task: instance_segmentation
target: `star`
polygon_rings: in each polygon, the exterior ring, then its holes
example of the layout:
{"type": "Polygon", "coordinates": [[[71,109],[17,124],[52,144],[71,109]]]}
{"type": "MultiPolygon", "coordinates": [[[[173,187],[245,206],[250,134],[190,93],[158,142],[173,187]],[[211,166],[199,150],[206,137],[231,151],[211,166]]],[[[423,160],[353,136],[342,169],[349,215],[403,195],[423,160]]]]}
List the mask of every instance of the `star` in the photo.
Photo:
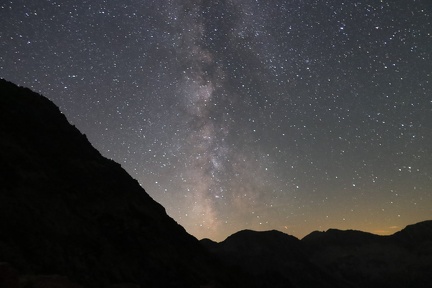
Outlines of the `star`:
{"type": "Polygon", "coordinates": [[[32,89],[51,99],[103,155],[120,163],[170,215],[196,237],[221,240],[240,229],[264,230],[277,229],[301,237],[317,229],[337,228],[370,231],[395,231],[387,227],[400,227],[430,218],[432,210],[432,168],[428,163],[432,150],[432,101],[431,20],[432,8],[427,1],[390,2],[366,0],[353,2],[327,1],[190,1],[104,1],[81,4],[55,1],[32,2],[17,0],[0,3],[0,77],[32,89]]]}

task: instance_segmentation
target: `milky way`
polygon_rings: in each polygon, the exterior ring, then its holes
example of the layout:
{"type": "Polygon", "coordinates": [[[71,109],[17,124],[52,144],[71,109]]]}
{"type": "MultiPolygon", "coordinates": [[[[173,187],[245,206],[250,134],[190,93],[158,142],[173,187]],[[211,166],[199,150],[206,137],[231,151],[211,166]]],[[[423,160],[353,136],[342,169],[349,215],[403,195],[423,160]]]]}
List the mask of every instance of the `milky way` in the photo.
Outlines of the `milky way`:
{"type": "Polygon", "coordinates": [[[170,215],[196,237],[220,240],[241,229],[269,230],[276,229],[301,237],[314,230],[324,230],[329,228],[358,229],[384,234],[392,233],[408,224],[432,218],[432,4],[429,0],[409,1],[311,1],[252,1],[242,0],[208,1],[165,0],[159,1],[29,1],[3,1],[0,5],[0,77],[35,90],[55,102],[73,124],[77,126],[103,155],[120,163],[170,215]]]}

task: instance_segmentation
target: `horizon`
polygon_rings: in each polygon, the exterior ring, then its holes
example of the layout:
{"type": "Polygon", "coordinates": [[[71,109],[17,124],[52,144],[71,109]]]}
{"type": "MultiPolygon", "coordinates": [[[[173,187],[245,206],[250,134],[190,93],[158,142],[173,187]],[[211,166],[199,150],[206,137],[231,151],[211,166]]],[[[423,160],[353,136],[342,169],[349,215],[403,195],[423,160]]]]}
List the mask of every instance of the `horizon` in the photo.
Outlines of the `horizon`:
{"type": "Polygon", "coordinates": [[[427,219],[422,221],[406,225],[405,227],[389,227],[390,229],[394,229],[396,230],[390,232],[389,230],[378,230],[374,232],[369,231],[365,231],[353,228],[343,229],[334,228],[330,228],[323,230],[313,230],[301,237],[296,237],[298,236],[293,235],[288,232],[275,229],[267,230],[259,230],[245,229],[239,230],[229,235],[221,240],[217,241],[213,239],[207,237],[199,239],[197,240],[201,240],[208,239],[215,242],[219,243],[224,241],[231,236],[239,232],[246,231],[260,232],[264,232],[277,231],[294,237],[298,239],[299,240],[301,240],[307,236],[315,232],[320,232],[324,233],[330,231],[328,230],[349,231],[355,231],[373,234],[379,236],[391,236],[403,230],[408,226],[427,221],[432,221],[427,219]]]}
{"type": "MultiPolygon", "coordinates": [[[[264,232],[276,231],[295,237],[300,240],[312,233],[317,232],[328,232],[329,230],[350,231],[356,231],[360,232],[369,233],[379,236],[390,236],[399,232],[403,230],[409,226],[418,224],[423,222],[432,221],[431,219],[426,219],[421,221],[413,223],[410,223],[402,227],[396,226],[388,227],[388,230],[379,230],[369,231],[357,229],[353,228],[354,227],[341,229],[334,227],[329,227],[325,229],[316,229],[309,232],[304,235],[299,237],[295,235],[289,233],[288,227],[284,227],[285,231],[276,229],[264,230],[255,230],[246,228],[236,231],[217,241],[206,237],[197,240],[208,239],[217,242],[223,242],[227,238],[235,234],[243,231],[264,232]]],[[[15,84],[11,82],[6,79],[0,78],[0,80],[4,80],[9,83],[15,84]]],[[[141,187],[146,194],[149,194],[145,190],[145,188],[140,184],[141,187]]],[[[19,86],[19,87],[27,89],[27,87],[19,86]]],[[[131,175],[127,172],[130,177],[135,180],[131,175]]],[[[103,154],[102,157],[107,158],[103,154]]],[[[44,94],[40,96],[45,97],[44,94]]],[[[90,142],[90,145],[94,146],[90,142]]]]}
{"type": "Polygon", "coordinates": [[[123,1],[79,4],[49,2],[35,3],[19,0],[0,4],[0,77],[40,93],[55,103],[101,154],[119,163],[173,219],[198,239],[206,238],[219,241],[240,230],[276,230],[301,238],[314,231],[333,228],[342,230],[351,229],[373,233],[392,234],[408,225],[430,219],[432,214],[432,100],[432,48],[432,5],[426,0],[409,3],[386,3],[370,0],[342,3],[335,0],[321,1],[247,1],[237,0],[215,1],[123,1]]]}

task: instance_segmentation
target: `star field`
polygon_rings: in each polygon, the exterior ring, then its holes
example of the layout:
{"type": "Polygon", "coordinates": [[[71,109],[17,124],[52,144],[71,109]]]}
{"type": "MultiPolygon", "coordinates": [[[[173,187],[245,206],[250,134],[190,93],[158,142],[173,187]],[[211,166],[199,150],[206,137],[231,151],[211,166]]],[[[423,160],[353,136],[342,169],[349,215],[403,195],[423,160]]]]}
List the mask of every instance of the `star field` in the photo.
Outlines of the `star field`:
{"type": "Polygon", "coordinates": [[[335,1],[186,0],[74,1],[31,1],[16,0],[0,2],[0,77],[37,91],[51,99],[103,155],[120,163],[175,220],[196,237],[220,240],[241,229],[267,230],[276,229],[301,238],[312,231],[331,228],[363,230],[381,234],[391,234],[408,224],[432,218],[432,2],[428,0],[398,1],[371,0],[335,1]]]}

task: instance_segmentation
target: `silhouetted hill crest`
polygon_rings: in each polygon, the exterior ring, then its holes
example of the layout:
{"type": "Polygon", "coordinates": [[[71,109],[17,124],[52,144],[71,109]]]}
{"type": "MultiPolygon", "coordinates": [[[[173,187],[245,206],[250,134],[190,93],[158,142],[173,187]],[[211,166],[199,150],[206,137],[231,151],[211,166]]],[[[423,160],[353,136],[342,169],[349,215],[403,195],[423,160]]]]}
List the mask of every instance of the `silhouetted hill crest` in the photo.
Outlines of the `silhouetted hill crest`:
{"type": "Polygon", "coordinates": [[[400,231],[395,233],[391,237],[400,243],[409,246],[414,246],[418,243],[424,242],[428,242],[432,244],[432,220],[427,220],[429,221],[425,221],[410,225],[409,225],[400,231]]]}
{"type": "Polygon", "coordinates": [[[121,283],[137,283],[145,287],[197,287],[211,283],[216,286],[223,282],[223,287],[237,286],[239,281],[247,283],[246,279],[232,275],[221,266],[214,263],[200,243],[165,213],[165,209],[148,195],[136,180],[132,179],[120,165],[101,156],[84,135],[68,122],[66,118],[50,100],[32,91],[1,79],[0,88],[0,262],[7,262],[23,274],[60,274],[91,287],[106,287],[110,284],[121,283]]]}
{"type": "Polygon", "coordinates": [[[253,280],[261,287],[342,287],[329,275],[325,273],[318,267],[309,261],[303,245],[300,240],[295,237],[276,230],[262,231],[242,230],[231,235],[223,241],[218,243],[206,240],[200,242],[206,247],[223,262],[232,267],[239,267],[243,270],[248,272],[253,280]]]}
{"type": "Polygon", "coordinates": [[[302,242],[307,245],[309,249],[320,249],[320,247],[329,246],[336,246],[340,247],[353,246],[366,245],[364,244],[380,241],[382,240],[382,237],[371,233],[355,230],[348,230],[330,229],[324,232],[315,231],[302,238],[302,242]]]}

